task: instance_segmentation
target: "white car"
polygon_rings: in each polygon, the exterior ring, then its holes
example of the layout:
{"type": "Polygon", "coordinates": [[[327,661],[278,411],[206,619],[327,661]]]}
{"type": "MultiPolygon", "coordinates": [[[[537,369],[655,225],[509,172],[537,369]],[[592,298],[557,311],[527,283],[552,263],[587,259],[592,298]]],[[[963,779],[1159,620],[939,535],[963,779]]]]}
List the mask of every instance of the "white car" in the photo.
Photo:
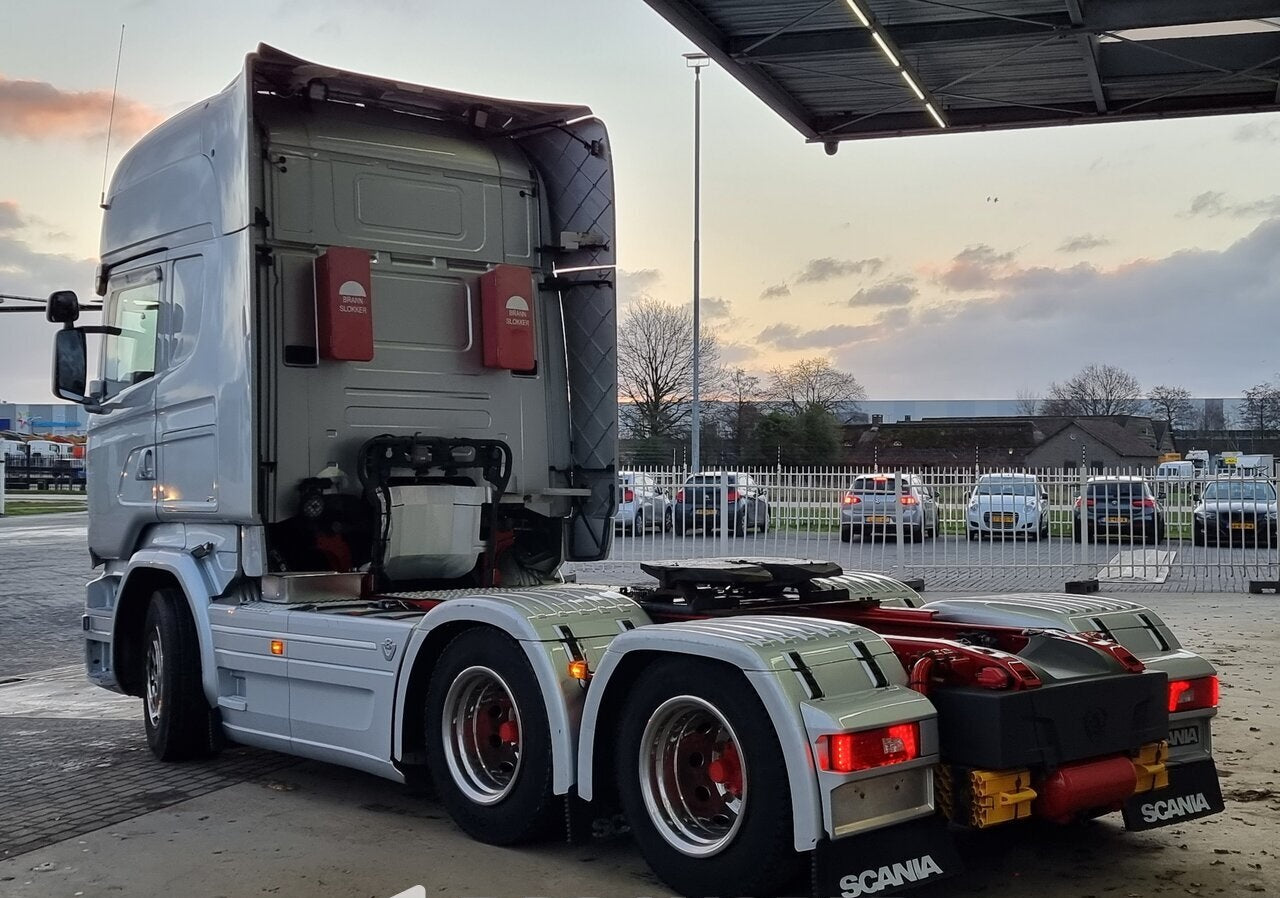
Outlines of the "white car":
{"type": "Polygon", "coordinates": [[[1047,538],[1049,534],[1049,504],[1048,495],[1034,475],[1014,473],[994,473],[980,476],[969,501],[967,512],[967,531],[969,540],[975,540],[983,536],[1017,536],[1047,538]]]}
{"type": "Polygon", "coordinates": [[[619,498],[617,515],[615,519],[615,529],[632,534],[641,533],[647,529],[669,530],[671,526],[670,500],[666,490],[662,489],[653,477],[643,473],[623,471],[619,473],[619,498]]]}

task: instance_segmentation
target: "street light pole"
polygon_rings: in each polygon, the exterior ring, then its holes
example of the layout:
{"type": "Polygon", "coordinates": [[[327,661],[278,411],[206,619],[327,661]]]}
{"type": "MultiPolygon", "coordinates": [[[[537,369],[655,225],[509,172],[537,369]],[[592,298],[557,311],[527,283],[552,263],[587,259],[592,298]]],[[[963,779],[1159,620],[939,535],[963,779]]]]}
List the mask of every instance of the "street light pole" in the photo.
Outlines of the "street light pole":
{"type": "Polygon", "coordinates": [[[694,171],[693,194],[693,289],[692,295],[693,317],[692,400],[691,411],[691,470],[695,473],[700,472],[700,395],[701,389],[700,366],[700,77],[701,69],[711,61],[704,53],[688,53],[684,55],[687,66],[695,71],[694,112],[694,171]]]}

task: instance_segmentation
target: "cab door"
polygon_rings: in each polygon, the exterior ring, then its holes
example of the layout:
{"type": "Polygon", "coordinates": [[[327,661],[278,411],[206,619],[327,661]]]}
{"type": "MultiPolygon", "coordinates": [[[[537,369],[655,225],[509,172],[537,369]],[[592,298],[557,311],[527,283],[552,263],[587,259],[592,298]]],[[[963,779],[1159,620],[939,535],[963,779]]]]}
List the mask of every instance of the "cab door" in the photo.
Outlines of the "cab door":
{"type": "Polygon", "coordinates": [[[158,328],[165,285],[160,264],[153,264],[112,275],[104,302],[104,325],[121,329],[118,334],[105,334],[102,344],[98,388],[102,412],[94,416],[88,435],[88,442],[89,546],[99,557],[122,558],[131,553],[143,528],[157,520],[156,384],[158,328]]]}

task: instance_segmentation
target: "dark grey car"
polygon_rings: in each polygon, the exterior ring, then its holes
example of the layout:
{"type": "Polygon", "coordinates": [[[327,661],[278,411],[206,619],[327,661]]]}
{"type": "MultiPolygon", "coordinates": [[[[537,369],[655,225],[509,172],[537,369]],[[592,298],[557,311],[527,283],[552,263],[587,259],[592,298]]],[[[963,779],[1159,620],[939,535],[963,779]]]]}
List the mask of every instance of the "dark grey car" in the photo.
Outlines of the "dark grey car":
{"type": "Polygon", "coordinates": [[[1131,540],[1154,542],[1164,540],[1166,531],[1166,516],[1160,497],[1155,494],[1144,478],[1136,476],[1101,476],[1088,479],[1085,490],[1085,507],[1082,515],[1080,498],[1076,499],[1073,520],[1073,535],[1078,542],[1085,535],[1090,543],[1101,537],[1116,536],[1131,540]],[[1081,526],[1082,517],[1087,530],[1082,535],[1081,526]]]}
{"type": "MultiPolygon", "coordinates": [[[[722,476],[718,471],[690,476],[676,494],[673,513],[675,530],[679,535],[695,529],[701,529],[708,533],[719,529],[721,524],[722,476]]],[[[769,518],[767,491],[749,475],[729,472],[727,476],[727,506],[731,521],[732,532],[738,535],[745,534],[748,529],[767,533],[769,518]]]]}
{"type": "Polygon", "coordinates": [[[1277,495],[1275,487],[1269,480],[1234,477],[1208,481],[1193,514],[1193,542],[1197,545],[1206,545],[1211,542],[1220,545],[1242,545],[1247,544],[1276,545],[1277,533],[1277,495]]]}

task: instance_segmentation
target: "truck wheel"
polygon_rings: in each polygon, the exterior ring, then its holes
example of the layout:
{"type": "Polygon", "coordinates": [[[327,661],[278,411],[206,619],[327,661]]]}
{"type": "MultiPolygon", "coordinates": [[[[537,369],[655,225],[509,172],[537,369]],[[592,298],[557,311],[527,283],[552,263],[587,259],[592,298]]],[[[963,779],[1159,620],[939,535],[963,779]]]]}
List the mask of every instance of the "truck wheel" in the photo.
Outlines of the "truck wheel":
{"type": "Polygon", "coordinates": [[[515,844],[544,835],[562,810],[552,791],[552,763],[550,733],[542,696],[533,670],[519,645],[507,635],[485,628],[465,631],[445,647],[429,682],[426,699],[426,740],[429,769],[439,798],[459,827],[476,840],[497,845],[515,844]]]}
{"type": "Polygon", "coordinates": [[[176,588],[163,588],[153,593],[144,619],[143,680],[143,709],[148,745],[161,761],[173,762],[205,757],[213,753],[215,720],[203,691],[199,650],[194,624],[185,608],[185,596],[176,588]]]}
{"type": "Polygon", "coordinates": [[[738,673],[712,662],[685,658],[661,660],[642,673],[631,690],[618,733],[615,760],[621,803],[645,859],[660,878],[682,895],[768,895],[788,885],[798,870],[800,857],[793,850],[792,817],[788,781],[781,748],[764,706],[738,673]]]}

